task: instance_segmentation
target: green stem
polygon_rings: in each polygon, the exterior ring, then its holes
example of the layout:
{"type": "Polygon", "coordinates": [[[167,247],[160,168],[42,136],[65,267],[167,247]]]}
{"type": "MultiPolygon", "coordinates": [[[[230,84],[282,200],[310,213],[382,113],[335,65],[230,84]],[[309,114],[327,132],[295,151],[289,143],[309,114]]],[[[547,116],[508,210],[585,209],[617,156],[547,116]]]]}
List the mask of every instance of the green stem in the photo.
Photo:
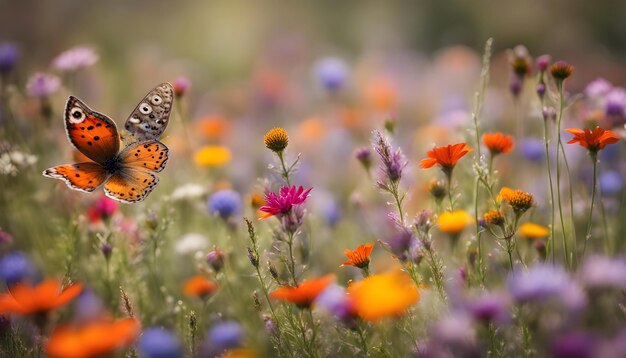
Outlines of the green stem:
{"type": "Polygon", "coordinates": [[[403,216],[402,205],[398,192],[398,182],[393,182],[392,185],[392,194],[396,202],[401,223],[404,223],[403,216]]]}
{"type": "MultiPolygon", "coordinates": [[[[591,203],[588,217],[587,222],[587,227],[585,239],[583,246],[582,257],[584,257],[587,243],[591,238],[591,233],[593,217],[593,213],[596,193],[597,181],[597,153],[591,152],[590,151],[590,155],[593,162],[593,171],[592,188],[591,203]]],[[[607,239],[605,235],[604,241],[606,242],[607,239]]]]}
{"type": "Polygon", "coordinates": [[[294,235],[293,233],[289,233],[288,241],[287,241],[289,252],[289,264],[288,262],[289,271],[293,281],[294,287],[298,287],[298,282],[296,278],[295,271],[295,260],[293,254],[293,243],[294,235]]]}
{"type": "Polygon", "coordinates": [[[450,204],[450,210],[451,212],[454,211],[454,206],[452,196],[452,170],[447,170],[449,171],[445,171],[445,172],[447,179],[447,186],[448,196],[450,204]]]}
{"type": "Polygon", "coordinates": [[[565,263],[571,268],[571,264],[569,258],[569,252],[567,244],[567,239],[563,215],[562,203],[561,196],[560,179],[561,175],[560,164],[560,153],[559,149],[562,147],[560,128],[561,130],[561,123],[564,105],[563,83],[560,80],[557,84],[559,92],[559,110],[557,120],[557,138],[558,142],[556,156],[556,177],[557,195],[559,214],[562,233],[563,244],[565,263]]]}
{"type": "Polygon", "coordinates": [[[287,184],[287,186],[291,186],[290,181],[289,175],[290,177],[290,172],[287,168],[284,160],[283,151],[280,151],[276,153],[279,158],[281,163],[282,173],[282,175],[285,180],[287,184]]]}
{"type": "Polygon", "coordinates": [[[552,257],[552,263],[555,264],[555,249],[554,220],[555,216],[554,212],[555,208],[554,201],[554,195],[553,182],[551,172],[551,168],[549,152],[548,121],[547,119],[544,119],[544,139],[546,159],[548,175],[550,192],[550,202],[551,206],[550,217],[550,225],[551,231],[549,245],[551,251],[552,257]]]}

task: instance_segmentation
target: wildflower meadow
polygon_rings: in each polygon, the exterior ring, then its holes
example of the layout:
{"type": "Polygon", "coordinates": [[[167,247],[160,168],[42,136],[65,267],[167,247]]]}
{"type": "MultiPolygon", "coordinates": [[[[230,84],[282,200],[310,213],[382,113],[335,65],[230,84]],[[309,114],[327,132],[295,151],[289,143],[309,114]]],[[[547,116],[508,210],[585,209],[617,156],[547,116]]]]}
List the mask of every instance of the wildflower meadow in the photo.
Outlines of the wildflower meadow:
{"type": "MultiPolygon", "coordinates": [[[[181,2],[180,9],[164,1],[128,3],[114,1],[88,10],[75,1],[57,5],[0,1],[0,295],[0,357],[560,357],[626,357],[626,100],[625,33],[572,31],[569,35],[537,34],[498,22],[488,26],[471,23],[471,10],[433,6],[353,4],[354,9],[324,5],[290,5],[273,13],[246,2],[181,2]],[[447,32],[424,18],[402,15],[409,9],[427,11],[456,30],[447,32]],[[419,22],[447,36],[411,37],[409,28],[419,22]]],[[[563,14],[581,30],[594,15],[563,14]]],[[[544,20],[531,18],[542,28],[544,20]]]]}

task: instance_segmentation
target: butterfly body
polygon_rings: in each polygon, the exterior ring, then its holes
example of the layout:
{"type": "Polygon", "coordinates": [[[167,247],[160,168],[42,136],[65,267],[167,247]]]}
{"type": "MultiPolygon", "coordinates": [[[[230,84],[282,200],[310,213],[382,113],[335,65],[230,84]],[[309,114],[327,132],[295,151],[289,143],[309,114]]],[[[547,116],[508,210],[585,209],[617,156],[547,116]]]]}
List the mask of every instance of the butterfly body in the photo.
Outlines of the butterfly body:
{"type": "MultiPolygon", "coordinates": [[[[106,116],[92,110],[77,98],[71,96],[66,105],[65,117],[67,137],[75,148],[92,161],[62,165],[47,169],[42,175],[62,180],[72,189],[85,192],[91,192],[104,184],[105,195],[122,202],[131,203],[142,201],[158,184],[156,173],[164,169],[168,158],[168,148],[158,140],[165,129],[169,118],[169,113],[166,109],[171,107],[172,102],[168,100],[158,101],[163,108],[150,108],[151,113],[145,118],[154,119],[154,123],[149,126],[150,131],[140,130],[146,126],[139,127],[126,125],[134,139],[120,151],[120,136],[114,122],[106,116]],[[154,112],[154,118],[149,117],[154,112]]],[[[145,105],[146,98],[171,98],[173,91],[170,84],[161,84],[151,91],[139,105],[145,105]]],[[[133,114],[129,119],[136,118],[133,114]]]]}

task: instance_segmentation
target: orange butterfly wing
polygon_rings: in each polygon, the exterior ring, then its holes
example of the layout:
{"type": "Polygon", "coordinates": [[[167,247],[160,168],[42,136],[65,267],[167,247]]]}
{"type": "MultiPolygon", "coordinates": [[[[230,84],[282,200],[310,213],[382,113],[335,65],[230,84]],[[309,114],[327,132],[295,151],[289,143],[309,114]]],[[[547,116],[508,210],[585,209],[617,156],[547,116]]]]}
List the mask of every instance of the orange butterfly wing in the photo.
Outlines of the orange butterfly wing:
{"type": "Polygon", "coordinates": [[[123,168],[120,172],[113,175],[109,178],[104,186],[105,194],[109,197],[124,203],[133,203],[143,201],[149,193],[153,191],[159,181],[158,177],[154,174],[146,171],[136,170],[137,169],[123,168]]]}
{"type": "Polygon", "coordinates": [[[92,110],[76,97],[70,96],[66,106],[65,115],[66,131],[69,139],[74,146],[82,153],[90,159],[98,163],[103,164],[117,155],[120,145],[118,132],[115,123],[105,115],[92,110]]]}
{"type": "Polygon", "coordinates": [[[150,141],[138,142],[128,145],[120,154],[120,161],[122,168],[119,173],[115,174],[109,178],[104,187],[106,195],[116,200],[126,203],[132,203],[144,200],[147,195],[153,191],[159,181],[155,173],[164,169],[168,158],[168,148],[162,143],[156,140],[148,140],[150,141]]]}
{"type": "Polygon", "coordinates": [[[102,184],[106,180],[107,176],[106,172],[102,166],[96,163],[90,162],[84,162],[82,163],[70,164],[62,165],[47,169],[43,173],[44,176],[57,179],[64,180],[68,187],[72,189],[87,192],[92,192],[102,184]]]}
{"type": "Polygon", "coordinates": [[[120,154],[120,159],[123,166],[126,167],[142,171],[159,172],[164,169],[168,158],[169,149],[162,143],[156,140],[148,140],[150,141],[138,142],[128,145],[120,154]]]}

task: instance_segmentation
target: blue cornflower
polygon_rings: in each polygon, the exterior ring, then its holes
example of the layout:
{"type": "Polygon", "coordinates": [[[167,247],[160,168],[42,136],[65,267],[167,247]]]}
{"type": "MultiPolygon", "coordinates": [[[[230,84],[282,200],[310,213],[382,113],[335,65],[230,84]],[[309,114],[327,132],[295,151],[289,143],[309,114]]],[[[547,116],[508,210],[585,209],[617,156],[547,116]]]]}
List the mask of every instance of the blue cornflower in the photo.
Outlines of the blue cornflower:
{"type": "Polygon", "coordinates": [[[212,348],[221,351],[233,348],[239,347],[242,343],[244,336],[243,328],[235,321],[226,321],[217,324],[211,328],[207,335],[208,342],[212,348]]]}
{"type": "Polygon", "coordinates": [[[0,278],[9,286],[22,281],[32,278],[35,272],[35,267],[29,258],[23,252],[12,252],[3,257],[0,261],[0,278]]]}
{"type": "Polygon", "coordinates": [[[208,201],[208,206],[210,214],[216,214],[225,219],[237,214],[241,211],[242,204],[242,200],[240,194],[233,190],[227,189],[218,191],[211,195],[208,201]]]}
{"type": "Polygon", "coordinates": [[[183,357],[182,346],[180,340],[173,333],[161,328],[149,328],[144,331],[137,344],[138,349],[141,357],[150,358],[178,358],[183,357]]]}
{"type": "Polygon", "coordinates": [[[327,57],[318,61],[315,67],[315,72],[317,79],[324,88],[329,91],[335,91],[344,86],[348,76],[349,70],[347,64],[341,59],[333,57],[327,57]]]}
{"type": "Polygon", "coordinates": [[[19,57],[19,52],[17,48],[14,44],[8,43],[4,43],[0,45],[0,73],[7,73],[11,71],[14,67],[19,57]]]}

